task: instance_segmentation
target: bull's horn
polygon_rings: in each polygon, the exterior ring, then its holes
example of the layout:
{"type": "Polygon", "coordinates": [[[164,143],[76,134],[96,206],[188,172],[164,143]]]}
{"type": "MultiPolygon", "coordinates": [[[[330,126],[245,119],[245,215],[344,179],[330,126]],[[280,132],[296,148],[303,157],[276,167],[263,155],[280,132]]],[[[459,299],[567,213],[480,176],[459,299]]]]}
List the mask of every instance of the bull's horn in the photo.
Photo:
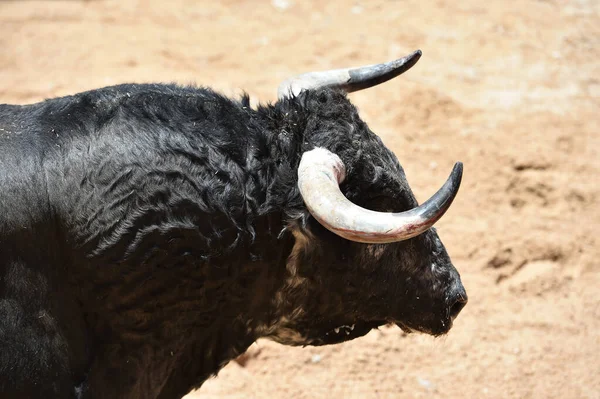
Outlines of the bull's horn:
{"type": "Polygon", "coordinates": [[[341,88],[349,92],[360,90],[374,86],[396,77],[414,66],[421,56],[421,51],[417,50],[411,54],[402,58],[390,62],[354,68],[350,68],[316,72],[310,72],[290,78],[281,83],[278,89],[278,97],[281,99],[291,94],[298,95],[301,91],[309,89],[314,89],[322,87],[341,88]]]}
{"type": "Polygon", "coordinates": [[[339,185],[345,178],[345,166],[337,155],[321,147],[305,152],[302,156],[298,171],[300,193],[309,211],[322,225],[334,233],[348,240],[365,243],[386,243],[402,241],[421,234],[431,227],[447,211],[458,191],[462,176],[462,163],[456,163],[448,179],[438,192],[423,204],[407,211],[398,213],[377,212],[360,207],[347,199],[340,190],[339,185]]]}

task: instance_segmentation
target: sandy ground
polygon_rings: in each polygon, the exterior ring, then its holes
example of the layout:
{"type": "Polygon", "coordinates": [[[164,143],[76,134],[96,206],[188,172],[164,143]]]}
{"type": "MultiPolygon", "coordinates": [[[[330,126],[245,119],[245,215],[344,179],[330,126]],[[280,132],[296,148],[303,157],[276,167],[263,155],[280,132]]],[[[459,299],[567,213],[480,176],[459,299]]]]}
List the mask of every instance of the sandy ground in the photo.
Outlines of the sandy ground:
{"type": "Polygon", "coordinates": [[[600,2],[592,0],[450,1],[233,1],[0,1],[0,102],[25,103],[122,82],[172,81],[204,83],[233,96],[245,89],[255,101],[274,101],[278,82],[292,74],[311,70],[367,64],[395,58],[420,47],[424,54],[418,65],[405,76],[378,87],[351,95],[367,122],[399,156],[416,194],[422,200],[432,194],[446,178],[454,161],[465,162],[463,186],[453,206],[439,224],[439,232],[462,275],[471,300],[448,336],[438,339],[422,335],[405,335],[397,329],[386,328],[340,346],[295,349],[260,340],[241,361],[232,363],[190,398],[576,398],[600,398],[600,241],[597,234],[600,223],[600,115],[600,2]]]}

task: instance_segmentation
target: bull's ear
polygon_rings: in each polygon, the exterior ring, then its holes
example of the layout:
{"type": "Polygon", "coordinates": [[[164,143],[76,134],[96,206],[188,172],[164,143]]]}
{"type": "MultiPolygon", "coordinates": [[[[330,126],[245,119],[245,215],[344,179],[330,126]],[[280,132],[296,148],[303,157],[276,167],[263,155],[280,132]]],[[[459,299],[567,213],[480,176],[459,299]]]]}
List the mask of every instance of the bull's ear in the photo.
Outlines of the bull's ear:
{"type": "Polygon", "coordinates": [[[344,89],[347,93],[368,88],[380,84],[396,77],[405,72],[417,63],[422,54],[420,50],[417,50],[412,53],[404,57],[385,63],[371,65],[353,68],[349,68],[316,72],[310,72],[290,78],[281,83],[278,89],[278,96],[280,99],[291,96],[296,96],[305,90],[322,88],[326,87],[344,89]]]}

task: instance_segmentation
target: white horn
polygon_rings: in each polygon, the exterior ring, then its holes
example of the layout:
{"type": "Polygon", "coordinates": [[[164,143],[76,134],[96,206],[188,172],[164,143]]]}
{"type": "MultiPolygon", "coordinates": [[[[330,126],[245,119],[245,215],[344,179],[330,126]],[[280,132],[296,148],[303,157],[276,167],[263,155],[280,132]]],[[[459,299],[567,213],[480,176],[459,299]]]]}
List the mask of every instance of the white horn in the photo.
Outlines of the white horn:
{"type": "Polygon", "coordinates": [[[337,155],[323,148],[316,148],[302,154],[298,172],[298,185],[304,201],[311,215],[328,230],[348,240],[365,243],[391,243],[409,239],[426,231],[447,211],[458,191],[462,176],[462,163],[456,163],[451,174],[441,189],[422,205],[404,212],[392,213],[372,211],[361,207],[348,200],[340,190],[339,185],[345,178],[345,166],[337,155]]]}

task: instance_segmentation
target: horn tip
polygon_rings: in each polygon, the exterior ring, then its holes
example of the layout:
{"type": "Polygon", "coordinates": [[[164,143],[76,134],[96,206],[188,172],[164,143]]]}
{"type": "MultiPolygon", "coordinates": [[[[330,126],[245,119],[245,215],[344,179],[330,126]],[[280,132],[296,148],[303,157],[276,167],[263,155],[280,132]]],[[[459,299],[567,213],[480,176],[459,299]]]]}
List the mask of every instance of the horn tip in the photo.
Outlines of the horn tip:
{"type": "Polygon", "coordinates": [[[400,63],[403,70],[404,71],[405,71],[411,68],[418,62],[422,55],[422,50],[418,49],[407,55],[395,61],[400,63]]]}
{"type": "Polygon", "coordinates": [[[451,177],[453,181],[455,181],[459,186],[462,179],[463,171],[463,163],[459,161],[457,162],[456,162],[451,173],[451,177]]]}
{"type": "Polygon", "coordinates": [[[411,60],[414,62],[418,61],[422,55],[422,51],[419,49],[417,49],[407,56],[406,58],[411,60]]]}

